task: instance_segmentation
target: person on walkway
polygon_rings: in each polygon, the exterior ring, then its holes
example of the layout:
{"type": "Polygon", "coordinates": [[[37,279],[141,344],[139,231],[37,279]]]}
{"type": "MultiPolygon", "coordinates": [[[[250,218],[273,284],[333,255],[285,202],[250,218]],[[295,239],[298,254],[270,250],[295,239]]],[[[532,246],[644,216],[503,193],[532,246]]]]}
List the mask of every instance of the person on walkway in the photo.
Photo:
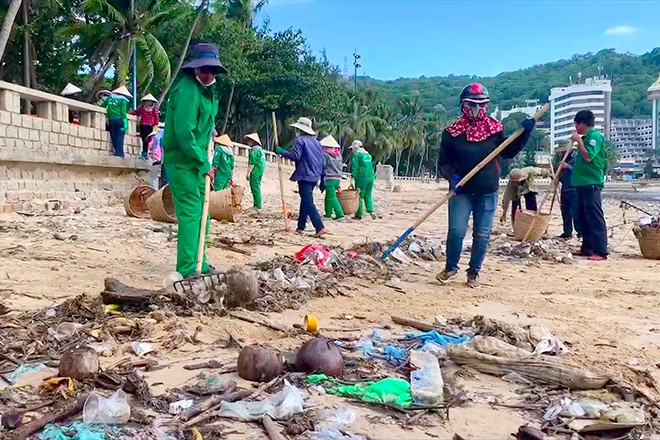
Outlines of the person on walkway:
{"type": "Polygon", "coordinates": [[[335,219],[340,222],[345,221],[344,212],[337,196],[339,189],[342,176],[342,159],[341,148],[339,144],[332,135],[328,135],[319,142],[324,149],[324,162],[323,175],[321,183],[321,192],[325,191],[325,198],[324,203],[325,213],[324,218],[333,218],[333,213],[335,219]]]}
{"type": "Polygon", "coordinates": [[[517,212],[522,206],[521,199],[525,199],[525,210],[530,211],[537,211],[537,201],[536,197],[538,193],[536,189],[534,181],[535,177],[551,177],[550,170],[534,167],[526,167],[522,168],[515,168],[510,171],[508,183],[503,196],[502,205],[503,212],[499,222],[505,223],[506,219],[506,214],[511,203],[511,220],[513,226],[517,212]]]}
{"type": "Polygon", "coordinates": [[[131,112],[132,115],[136,115],[139,119],[139,132],[141,139],[143,148],[141,158],[146,160],[148,152],[148,142],[147,137],[154,131],[154,127],[157,127],[159,122],[159,115],[158,100],[153,95],[149,94],[142,98],[140,106],[135,110],[131,112]]]}
{"type": "Polygon", "coordinates": [[[133,97],[124,85],[114,90],[99,103],[99,106],[107,108],[108,127],[110,135],[114,156],[124,158],[124,140],[125,134],[128,129],[128,121],[127,117],[129,105],[129,99],[133,97]]]}
{"type": "Polygon", "coordinates": [[[580,251],[576,255],[585,256],[594,261],[601,261],[606,260],[608,255],[606,222],[602,206],[601,193],[604,185],[607,160],[603,135],[594,128],[595,118],[594,113],[586,109],[577,113],[574,119],[576,130],[571,139],[578,144],[578,152],[574,162],[571,183],[576,189],[578,202],[578,216],[582,231],[582,243],[580,251]]]}
{"type": "Polygon", "coordinates": [[[167,181],[165,168],[163,165],[163,150],[162,143],[165,123],[161,122],[154,128],[154,135],[149,145],[149,155],[153,161],[153,166],[157,166],[159,173],[159,177],[157,187],[154,189],[159,189],[168,184],[167,181]]]}
{"type": "MultiPolygon", "coordinates": [[[[82,91],[83,90],[71,83],[68,83],[65,87],[61,92],[61,96],[79,101],[82,101],[82,91]]],[[[70,109],[68,113],[69,113],[69,122],[78,125],[80,124],[80,113],[76,110],[70,109]]]]}
{"type": "MultiPolygon", "coordinates": [[[[445,269],[436,277],[440,282],[447,283],[458,274],[459,261],[471,213],[473,220],[473,240],[469,265],[467,273],[468,286],[475,288],[480,287],[479,272],[485,257],[497,205],[499,182],[501,171],[498,157],[485,166],[463,186],[457,187],[458,182],[505,140],[502,123],[487,115],[489,96],[487,89],[479,83],[474,83],[465,87],[460,94],[461,116],[443,131],[438,166],[440,172],[450,183],[450,188],[457,193],[449,202],[449,225],[447,241],[447,255],[445,269]]],[[[534,119],[527,119],[521,123],[525,132],[500,153],[500,157],[513,158],[525,145],[535,125],[534,119]]]]}
{"type": "Polygon", "coordinates": [[[362,142],[356,139],[349,147],[353,153],[351,169],[351,174],[354,179],[356,188],[359,190],[359,205],[354,217],[356,219],[362,219],[363,215],[363,204],[367,212],[371,215],[372,219],[376,219],[376,215],[373,212],[373,207],[372,194],[375,177],[372,159],[371,155],[362,146],[362,142]]]}
{"type": "MultiPolygon", "coordinates": [[[[182,74],[170,92],[163,139],[164,166],[166,170],[178,221],[177,256],[176,270],[185,278],[193,276],[195,272],[200,235],[201,217],[205,194],[205,175],[213,179],[212,167],[208,157],[208,147],[212,137],[218,106],[215,83],[215,75],[227,73],[220,61],[218,50],[215,45],[206,43],[193,44],[189,49],[186,61],[182,67],[182,74]]],[[[202,266],[202,274],[214,273],[215,269],[209,265],[204,254],[202,266]]]]}
{"type": "MultiPolygon", "coordinates": [[[[579,240],[582,236],[578,213],[578,207],[577,192],[575,188],[571,183],[573,165],[575,158],[575,152],[571,151],[568,155],[561,170],[559,179],[561,184],[560,201],[560,205],[563,223],[563,233],[557,238],[568,239],[572,238],[574,229],[579,240]]],[[[572,142],[569,140],[561,140],[556,150],[555,167],[559,165],[565,153],[568,149],[572,149],[572,142]]]]}
{"type": "Polygon", "coordinates": [[[323,172],[324,157],[323,148],[315,137],[317,133],[313,130],[311,119],[301,117],[290,126],[296,129],[296,137],[293,142],[293,147],[290,151],[277,146],[275,149],[275,153],[295,162],[295,169],[290,179],[298,184],[301,201],[300,206],[298,223],[296,232],[302,234],[306,228],[307,218],[309,217],[315,229],[317,238],[327,233],[322,220],[314,203],[313,192],[321,177],[323,172]]]}
{"type": "Polygon", "coordinates": [[[244,140],[251,148],[248,160],[248,170],[246,178],[249,182],[251,191],[253,198],[253,209],[257,211],[262,209],[261,181],[265,172],[266,164],[266,159],[265,154],[262,148],[260,139],[257,133],[252,133],[244,136],[244,140]]]}
{"type": "Polygon", "coordinates": [[[233,142],[229,136],[225,134],[215,139],[215,150],[212,165],[215,171],[214,190],[218,191],[226,189],[231,186],[235,160],[233,146],[233,142]]]}

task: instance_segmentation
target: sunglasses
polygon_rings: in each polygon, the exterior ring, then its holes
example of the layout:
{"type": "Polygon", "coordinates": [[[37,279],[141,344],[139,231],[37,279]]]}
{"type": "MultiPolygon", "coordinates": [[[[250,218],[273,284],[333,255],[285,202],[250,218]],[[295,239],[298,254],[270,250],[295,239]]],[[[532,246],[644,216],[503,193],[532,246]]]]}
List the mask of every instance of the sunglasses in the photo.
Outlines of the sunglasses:
{"type": "Polygon", "coordinates": [[[199,68],[199,72],[203,74],[215,74],[217,70],[216,68],[204,66],[199,68]]]}
{"type": "Polygon", "coordinates": [[[487,107],[488,103],[487,102],[481,103],[477,103],[469,101],[466,101],[466,103],[469,107],[474,108],[483,108],[487,107]]]}

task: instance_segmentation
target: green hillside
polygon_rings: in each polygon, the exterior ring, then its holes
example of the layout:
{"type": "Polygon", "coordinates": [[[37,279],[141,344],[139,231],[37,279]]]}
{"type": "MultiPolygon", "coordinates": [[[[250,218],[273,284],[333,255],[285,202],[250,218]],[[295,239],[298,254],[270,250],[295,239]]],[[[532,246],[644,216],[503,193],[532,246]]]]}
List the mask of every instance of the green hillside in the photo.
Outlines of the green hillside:
{"type": "Polygon", "coordinates": [[[498,104],[501,109],[507,109],[520,104],[526,99],[538,99],[542,102],[546,102],[551,88],[568,85],[570,76],[576,81],[578,72],[582,72],[582,78],[597,76],[601,67],[601,73],[611,78],[613,83],[612,106],[612,116],[618,118],[650,117],[651,107],[650,103],[646,98],[646,90],[657,77],[660,70],[660,48],[656,48],[640,56],[616,53],[614,49],[606,49],[595,54],[577,55],[568,60],[561,60],[516,71],[503,73],[494,77],[481,78],[473,76],[422,77],[413,79],[403,78],[391,81],[381,81],[367,78],[362,81],[367,86],[376,90],[382,96],[395,101],[401,97],[419,93],[420,99],[426,112],[432,112],[434,106],[440,104],[446,109],[449,115],[455,114],[458,107],[458,96],[462,87],[470,81],[481,81],[488,87],[492,97],[493,107],[498,104]]]}

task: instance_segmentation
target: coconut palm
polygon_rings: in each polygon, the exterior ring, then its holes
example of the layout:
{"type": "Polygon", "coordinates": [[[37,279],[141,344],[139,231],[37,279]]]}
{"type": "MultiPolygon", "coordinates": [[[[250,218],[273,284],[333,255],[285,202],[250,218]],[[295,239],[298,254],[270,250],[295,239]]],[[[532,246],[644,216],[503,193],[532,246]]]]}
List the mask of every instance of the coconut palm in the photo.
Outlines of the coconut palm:
{"type": "Polygon", "coordinates": [[[131,57],[134,48],[137,48],[138,78],[142,90],[148,89],[156,74],[165,84],[169,83],[171,76],[170,62],[166,51],[154,33],[157,28],[166,27],[174,20],[186,20],[190,9],[184,8],[184,4],[176,0],[134,0],[130,3],[117,0],[83,0],[83,10],[86,15],[66,30],[71,36],[78,35],[82,46],[95,48],[89,58],[89,66],[93,74],[85,88],[94,91],[111,68],[115,69],[117,84],[123,84],[128,80],[131,57]]]}
{"type": "Polygon", "coordinates": [[[227,18],[239,21],[246,29],[252,27],[253,23],[254,17],[268,2],[268,0],[223,0],[218,3],[224,3],[227,18]]]}
{"type": "Polygon", "coordinates": [[[3,21],[2,27],[0,31],[0,61],[2,60],[7,43],[9,39],[14,22],[18,12],[21,6],[22,0],[12,0],[10,4],[6,15],[3,21]]]}

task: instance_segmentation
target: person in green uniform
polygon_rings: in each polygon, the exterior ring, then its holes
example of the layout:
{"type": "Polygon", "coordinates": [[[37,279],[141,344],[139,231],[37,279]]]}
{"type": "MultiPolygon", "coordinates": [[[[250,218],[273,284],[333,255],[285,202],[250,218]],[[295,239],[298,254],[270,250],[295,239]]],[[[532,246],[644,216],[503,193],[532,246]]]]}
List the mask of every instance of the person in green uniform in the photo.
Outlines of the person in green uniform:
{"type": "Polygon", "coordinates": [[[325,196],[324,205],[326,218],[332,218],[334,212],[336,220],[340,222],[345,221],[344,212],[337,196],[342,176],[342,158],[340,146],[333,136],[329,135],[322,139],[320,143],[324,150],[324,162],[323,173],[321,181],[321,190],[325,192],[325,196]]]}
{"type": "Polygon", "coordinates": [[[125,134],[128,129],[128,122],[127,115],[129,107],[129,98],[133,97],[125,86],[121,86],[113,91],[102,100],[98,105],[107,109],[108,129],[110,133],[111,142],[114,156],[125,158],[124,151],[124,140],[125,134]]]}
{"type": "MultiPolygon", "coordinates": [[[[218,50],[213,44],[199,43],[190,47],[186,61],[182,67],[182,74],[170,92],[163,138],[164,163],[178,221],[177,254],[176,270],[185,278],[193,276],[195,272],[200,234],[201,218],[205,194],[205,176],[213,177],[213,170],[208,158],[208,148],[214,129],[214,123],[218,108],[215,86],[215,75],[227,72],[220,62],[218,50]]],[[[202,268],[202,273],[207,274],[217,272],[208,263],[204,254],[202,268]]]]}
{"type": "Polygon", "coordinates": [[[215,139],[215,150],[212,165],[214,169],[214,190],[218,191],[226,189],[230,187],[232,182],[232,178],[235,161],[232,138],[225,134],[215,139]]]}
{"type": "Polygon", "coordinates": [[[601,261],[606,260],[608,255],[607,238],[607,228],[602,203],[601,194],[605,180],[605,173],[607,165],[607,154],[605,150],[604,137],[595,127],[595,117],[592,111],[586,110],[578,111],[574,119],[576,130],[571,139],[578,144],[578,153],[574,161],[571,179],[571,184],[576,188],[578,201],[578,216],[582,231],[582,247],[576,255],[588,257],[593,261],[601,261]]]}
{"type": "Polygon", "coordinates": [[[367,212],[371,215],[372,219],[376,219],[376,215],[373,212],[373,207],[372,194],[375,177],[371,155],[362,147],[362,142],[356,139],[349,148],[353,151],[352,167],[351,171],[356,187],[359,191],[360,200],[358,209],[354,217],[356,219],[362,219],[363,213],[363,204],[367,212]]]}
{"type": "Polygon", "coordinates": [[[244,139],[251,148],[248,160],[248,170],[246,178],[249,182],[251,191],[253,198],[253,210],[259,210],[262,208],[261,185],[262,178],[265,171],[266,163],[266,157],[261,145],[260,139],[257,133],[252,133],[244,136],[244,139]]]}

